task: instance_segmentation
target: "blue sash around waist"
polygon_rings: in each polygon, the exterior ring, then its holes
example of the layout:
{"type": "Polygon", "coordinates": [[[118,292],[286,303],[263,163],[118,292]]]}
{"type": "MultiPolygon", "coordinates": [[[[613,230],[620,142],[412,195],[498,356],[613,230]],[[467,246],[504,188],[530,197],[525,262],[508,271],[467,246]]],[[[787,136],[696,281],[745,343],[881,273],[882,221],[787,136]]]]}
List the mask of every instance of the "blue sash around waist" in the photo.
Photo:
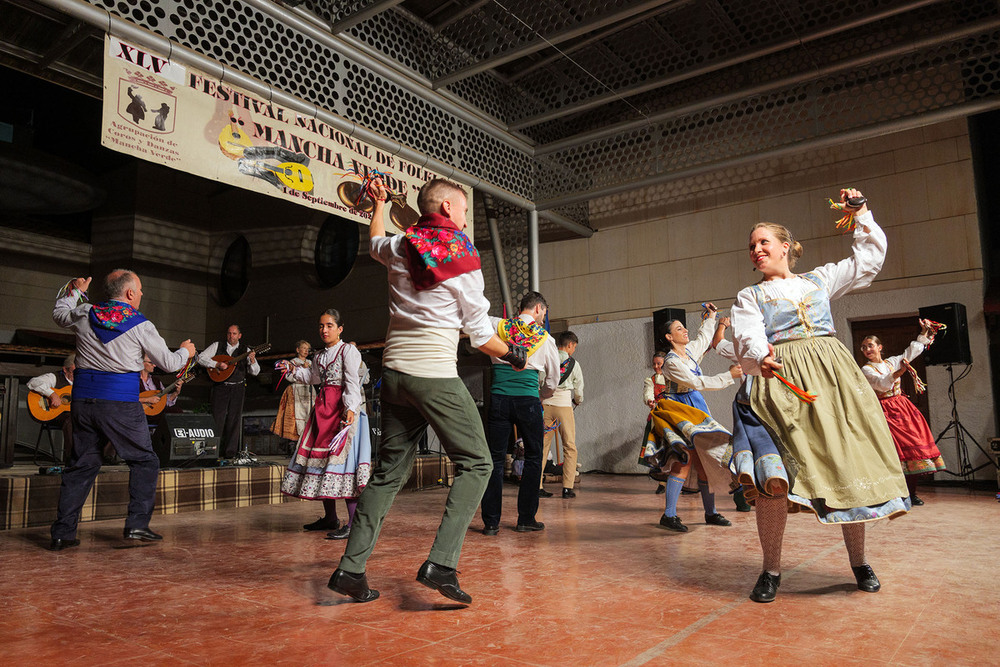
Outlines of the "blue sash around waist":
{"type": "Polygon", "coordinates": [[[138,402],[140,385],[139,372],[115,373],[89,369],[83,369],[77,368],[74,375],[74,381],[72,395],[74,401],[87,398],[129,402],[138,402]]]}

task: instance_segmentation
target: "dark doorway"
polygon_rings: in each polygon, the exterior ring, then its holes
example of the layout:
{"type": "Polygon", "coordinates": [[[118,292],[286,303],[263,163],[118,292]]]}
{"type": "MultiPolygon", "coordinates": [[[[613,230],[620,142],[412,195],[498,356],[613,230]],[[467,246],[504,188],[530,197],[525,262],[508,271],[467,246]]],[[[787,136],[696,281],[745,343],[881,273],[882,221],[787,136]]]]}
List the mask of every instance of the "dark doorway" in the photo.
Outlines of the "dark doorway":
{"type": "MultiPolygon", "coordinates": [[[[859,365],[865,365],[867,361],[859,349],[863,338],[869,335],[876,335],[883,343],[882,357],[886,358],[902,354],[911,342],[915,340],[920,331],[916,313],[912,316],[860,321],[851,323],[852,332],[853,352],[859,365]]],[[[902,375],[902,389],[929,423],[929,405],[928,394],[934,387],[928,386],[927,392],[919,395],[915,392],[911,377],[907,372],[902,375]]],[[[911,365],[926,383],[926,369],[923,354],[912,361],[911,365]]]]}

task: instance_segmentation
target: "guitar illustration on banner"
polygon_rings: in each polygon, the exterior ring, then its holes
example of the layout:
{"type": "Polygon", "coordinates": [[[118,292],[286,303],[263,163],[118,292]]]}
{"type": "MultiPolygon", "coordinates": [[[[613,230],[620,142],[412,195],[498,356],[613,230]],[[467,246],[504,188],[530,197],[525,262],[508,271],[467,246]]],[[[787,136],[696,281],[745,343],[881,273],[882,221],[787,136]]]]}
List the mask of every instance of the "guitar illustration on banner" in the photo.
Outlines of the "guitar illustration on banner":
{"type": "Polygon", "coordinates": [[[207,369],[210,378],[217,383],[222,382],[229,378],[235,370],[237,364],[248,356],[252,351],[255,355],[268,351],[271,347],[271,343],[265,343],[251,348],[246,352],[234,358],[228,355],[222,354],[216,355],[212,357],[213,361],[227,363],[227,368],[223,370],[212,368],[207,369]]]}
{"type": "Polygon", "coordinates": [[[225,156],[237,162],[237,168],[240,173],[262,179],[278,188],[284,186],[302,192],[311,192],[315,186],[312,174],[308,167],[310,158],[304,154],[295,152],[280,146],[255,146],[251,138],[243,128],[241,120],[232,109],[229,113],[230,122],[221,129],[218,138],[220,149],[225,156]],[[271,164],[266,160],[278,160],[279,164],[271,164]]]}
{"type": "Polygon", "coordinates": [[[51,406],[48,398],[39,393],[30,390],[27,395],[27,405],[29,412],[34,419],[40,422],[49,422],[71,409],[71,397],[72,385],[57,389],[53,389],[53,393],[57,394],[63,403],[56,407],[51,406]]]}

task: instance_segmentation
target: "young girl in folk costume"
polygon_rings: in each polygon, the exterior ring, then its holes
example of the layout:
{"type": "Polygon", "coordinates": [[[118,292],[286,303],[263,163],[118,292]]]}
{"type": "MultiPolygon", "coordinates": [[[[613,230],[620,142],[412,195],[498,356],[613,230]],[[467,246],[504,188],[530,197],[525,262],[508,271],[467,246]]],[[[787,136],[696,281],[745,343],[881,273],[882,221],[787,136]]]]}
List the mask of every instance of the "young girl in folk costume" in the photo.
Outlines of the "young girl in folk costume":
{"type": "MultiPolygon", "coordinates": [[[[916,484],[919,477],[946,469],[945,464],[924,417],[901,390],[901,376],[908,371],[912,372],[909,362],[919,356],[933,340],[928,320],[920,320],[922,329],[916,340],[910,344],[903,354],[883,359],[881,342],[877,336],[866,336],[861,343],[861,350],[869,362],[861,369],[879,399],[903,469],[912,505],[924,505],[923,501],[916,495],[916,484]]],[[[915,382],[919,388],[923,386],[913,371],[915,382]]]]}
{"type": "MultiPolygon", "coordinates": [[[[780,558],[784,528],[790,507],[808,508],[825,525],[840,524],[858,589],[875,593],[881,585],[865,558],[865,523],[907,512],[910,501],[884,416],[852,356],[836,337],[829,302],[855,289],[869,286],[885,260],[886,238],[862,201],[851,209],[857,214],[852,257],[797,275],[790,271],[803,250],[784,226],[759,222],[748,239],[750,260],[764,278],[758,283],[740,291],[732,311],[736,350],[745,371],[754,375],[746,406],[737,402],[733,466],[740,482],[755,493],[758,532],[763,552],[763,570],[749,598],[760,603],[774,600],[780,581],[780,558]]],[[[841,190],[841,201],[849,207],[848,200],[862,197],[856,189],[841,190]]]]}
{"type": "MultiPolygon", "coordinates": [[[[644,402],[648,408],[652,409],[660,398],[666,398],[667,381],[662,373],[663,365],[667,353],[658,350],[654,355],[652,361],[653,374],[645,378],[644,382],[643,395],[644,402]]],[[[645,446],[652,429],[652,414],[647,417],[645,430],[642,440],[644,452],[645,446]]],[[[655,491],[657,495],[665,492],[666,481],[658,481],[658,485],[655,491]]],[[[642,455],[640,455],[639,465],[650,465],[642,455]]]]}
{"type": "Polygon", "coordinates": [[[329,308],[320,318],[320,336],[326,347],[315,355],[311,368],[298,367],[287,361],[279,361],[275,366],[297,381],[320,385],[313,410],[299,439],[296,451],[286,471],[281,488],[285,494],[304,499],[319,499],[323,501],[325,513],[318,521],[303,526],[307,530],[328,530],[331,539],[343,539],[349,536],[357,499],[368,482],[371,471],[371,447],[366,415],[363,411],[359,372],[362,362],[359,350],[340,339],[343,327],[338,311],[329,308]],[[348,522],[341,527],[337,516],[335,499],[346,499],[348,514],[348,522]]]}
{"type": "Polygon", "coordinates": [[[726,454],[730,433],[712,418],[701,392],[722,389],[733,384],[735,379],[743,376],[739,366],[733,366],[729,371],[713,376],[704,376],[698,363],[711,347],[716,329],[716,310],[713,304],[706,304],[707,311],[696,341],[691,341],[687,330],[678,319],[664,324],[664,337],[671,347],[664,358],[662,372],[666,382],[665,399],[660,399],[654,407],[652,414],[653,432],[668,442],[673,441],[672,449],[677,458],[669,456],[661,471],[667,472],[664,513],[659,524],[669,530],[684,532],[688,530],[677,515],[677,501],[692,465],[696,470],[705,513],[705,520],[708,525],[730,526],[731,522],[715,510],[715,491],[728,490],[731,477],[727,468],[728,458],[726,454]],[[663,428],[669,423],[674,435],[680,436],[682,443],[672,439],[663,428]]]}
{"type": "MultiPolygon", "coordinates": [[[[275,434],[286,440],[297,442],[304,430],[305,425],[315,400],[315,391],[312,385],[307,382],[300,382],[288,375],[289,384],[283,393],[280,402],[276,418],[271,429],[275,434]]],[[[308,369],[312,366],[308,357],[311,352],[311,344],[305,340],[300,340],[296,345],[296,356],[289,361],[294,366],[308,369]]]]}

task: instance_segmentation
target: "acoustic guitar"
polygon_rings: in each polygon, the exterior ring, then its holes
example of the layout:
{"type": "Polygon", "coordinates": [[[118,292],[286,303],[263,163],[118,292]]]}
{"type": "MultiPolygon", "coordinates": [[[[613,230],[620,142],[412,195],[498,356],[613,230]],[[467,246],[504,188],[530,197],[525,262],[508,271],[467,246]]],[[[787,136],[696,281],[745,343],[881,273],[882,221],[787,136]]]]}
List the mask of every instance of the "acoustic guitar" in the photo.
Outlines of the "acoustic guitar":
{"type": "Polygon", "coordinates": [[[173,392],[177,384],[183,381],[185,382],[193,377],[193,372],[189,371],[169,385],[161,390],[148,390],[140,392],[139,397],[142,404],[145,414],[149,417],[157,416],[164,410],[167,404],[169,394],[173,392]],[[145,398],[155,398],[157,402],[151,403],[142,401],[145,398]]]}
{"type": "Polygon", "coordinates": [[[58,389],[53,389],[53,392],[60,396],[62,403],[57,407],[51,407],[48,398],[39,393],[33,391],[29,391],[27,397],[27,406],[32,417],[38,421],[43,422],[47,422],[51,421],[63,413],[70,411],[72,385],[69,385],[58,389]]]}
{"type": "Polygon", "coordinates": [[[226,363],[228,367],[224,370],[213,368],[207,369],[210,378],[217,383],[222,382],[229,378],[235,370],[237,364],[245,358],[252,352],[256,355],[267,351],[271,348],[271,343],[266,343],[251,348],[245,353],[234,358],[228,355],[216,355],[212,357],[213,361],[226,363]]]}

